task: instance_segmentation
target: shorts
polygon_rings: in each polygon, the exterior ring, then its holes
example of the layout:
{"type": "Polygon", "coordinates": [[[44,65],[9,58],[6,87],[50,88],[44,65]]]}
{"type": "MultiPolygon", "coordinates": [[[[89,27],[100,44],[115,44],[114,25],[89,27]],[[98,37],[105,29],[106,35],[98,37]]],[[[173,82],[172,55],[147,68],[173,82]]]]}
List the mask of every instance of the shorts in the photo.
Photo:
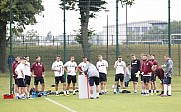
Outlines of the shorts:
{"type": "Polygon", "coordinates": [[[164,77],[163,82],[163,84],[171,84],[171,77],[164,77]]]}
{"type": "Polygon", "coordinates": [[[163,85],[163,79],[160,79],[160,84],[163,85]]]}
{"type": "Polygon", "coordinates": [[[119,81],[120,79],[120,82],[123,82],[124,78],[124,74],[116,74],[115,77],[115,81],[119,81]]]}
{"type": "Polygon", "coordinates": [[[150,81],[151,76],[144,76],[142,77],[143,79],[144,84],[145,83],[149,83],[150,81]]]}
{"type": "Polygon", "coordinates": [[[141,77],[141,82],[143,82],[143,75],[141,75],[141,76],[140,79],[141,77]]]}
{"type": "Polygon", "coordinates": [[[59,76],[55,77],[55,84],[59,84],[59,81],[61,81],[61,83],[65,83],[65,79],[64,76],[59,76]]]}
{"type": "Polygon", "coordinates": [[[99,81],[102,82],[102,81],[107,82],[107,77],[105,73],[99,73],[99,81]]]}
{"type": "Polygon", "coordinates": [[[18,83],[18,87],[26,87],[25,84],[25,82],[23,78],[19,78],[17,79],[18,83]]]}
{"type": "Polygon", "coordinates": [[[137,75],[133,72],[132,74],[131,72],[131,81],[138,82],[138,77],[135,76],[137,75]]]}
{"type": "Polygon", "coordinates": [[[14,80],[16,85],[18,85],[18,81],[16,77],[14,80]]]}
{"type": "Polygon", "coordinates": [[[39,84],[44,84],[44,78],[42,77],[35,77],[34,80],[34,85],[38,85],[39,81],[41,83],[39,84]]]}
{"type": "Polygon", "coordinates": [[[30,85],[31,79],[31,77],[26,75],[25,76],[25,85],[30,85]]]}
{"type": "Polygon", "coordinates": [[[157,81],[156,80],[156,73],[152,73],[151,78],[151,82],[157,81]]]}
{"type": "Polygon", "coordinates": [[[76,83],[76,76],[74,76],[68,75],[67,78],[67,82],[69,85],[72,81],[72,83],[76,83]]]}
{"type": "Polygon", "coordinates": [[[95,85],[99,85],[99,78],[97,77],[89,77],[89,84],[90,86],[94,86],[94,84],[95,82],[95,85]]]}

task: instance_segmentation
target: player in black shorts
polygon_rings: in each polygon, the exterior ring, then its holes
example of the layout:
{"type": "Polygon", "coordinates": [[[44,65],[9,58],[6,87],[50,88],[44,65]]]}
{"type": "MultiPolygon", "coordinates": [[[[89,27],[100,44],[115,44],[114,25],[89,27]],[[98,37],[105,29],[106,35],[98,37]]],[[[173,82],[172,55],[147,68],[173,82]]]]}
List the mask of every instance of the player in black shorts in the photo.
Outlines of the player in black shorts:
{"type": "MultiPolygon", "coordinates": [[[[157,89],[156,86],[157,88],[156,83],[156,73],[154,72],[152,72],[151,79],[151,95],[152,95],[156,94],[157,90],[155,89],[157,89]]],[[[152,53],[150,56],[150,61],[152,61],[153,65],[153,66],[158,67],[158,63],[156,59],[155,61],[155,57],[152,53]]]]}
{"type": "Polygon", "coordinates": [[[136,59],[136,56],[135,55],[131,55],[132,59],[131,64],[131,81],[133,81],[134,93],[137,93],[138,85],[138,79],[140,71],[140,67],[141,65],[140,60],[136,59]]]}

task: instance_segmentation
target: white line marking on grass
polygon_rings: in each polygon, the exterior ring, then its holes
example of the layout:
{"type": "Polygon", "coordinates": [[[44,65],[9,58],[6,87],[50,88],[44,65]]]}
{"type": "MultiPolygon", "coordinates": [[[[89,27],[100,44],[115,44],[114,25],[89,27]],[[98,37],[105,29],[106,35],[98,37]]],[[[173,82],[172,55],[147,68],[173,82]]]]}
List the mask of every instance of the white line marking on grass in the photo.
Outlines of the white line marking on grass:
{"type": "Polygon", "coordinates": [[[55,101],[48,98],[44,98],[47,100],[61,107],[70,111],[71,112],[78,112],[74,110],[73,110],[70,108],[59,103],[55,101]]]}

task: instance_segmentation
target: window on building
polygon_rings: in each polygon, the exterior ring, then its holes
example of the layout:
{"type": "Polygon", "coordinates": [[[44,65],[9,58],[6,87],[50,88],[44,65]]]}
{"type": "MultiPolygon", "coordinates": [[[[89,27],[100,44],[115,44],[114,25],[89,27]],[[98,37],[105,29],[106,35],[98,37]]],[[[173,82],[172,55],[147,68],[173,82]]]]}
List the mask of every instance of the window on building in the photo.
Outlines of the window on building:
{"type": "Polygon", "coordinates": [[[127,27],[127,31],[130,32],[132,32],[132,27],[127,27]]]}
{"type": "Polygon", "coordinates": [[[148,30],[148,28],[146,27],[142,27],[142,32],[147,32],[148,30]]]}
{"type": "Polygon", "coordinates": [[[134,31],[139,32],[140,32],[140,27],[134,27],[134,31]]]}

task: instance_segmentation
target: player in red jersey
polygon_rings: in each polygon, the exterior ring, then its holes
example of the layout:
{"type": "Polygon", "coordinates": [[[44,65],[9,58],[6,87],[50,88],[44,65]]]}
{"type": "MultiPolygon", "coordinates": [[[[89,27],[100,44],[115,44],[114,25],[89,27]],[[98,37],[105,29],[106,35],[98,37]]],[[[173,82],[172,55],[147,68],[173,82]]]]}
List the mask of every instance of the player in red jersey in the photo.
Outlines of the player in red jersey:
{"type": "Polygon", "coordinates": [[[154,71],[156,75],[156,77],[157,75],[160,80],[161,88],[161,94],[160,94],[161,96],[164,92],[163,83],[164,75],[164,71],[162,67],[160,66],[157,67],[153,66],[152,69],[152,71],[154,71]]]}
{"type": "Polygon", "coordinates": [[[19,95],[18,94],[18,85],[17,76],[18,76],[15,72],[16,67],[17,67],[20,62],[20,58],[21,57],[17,56],[12,64],[12,70],[13,76],[15,83],[15,88],[14,86],[15,92],[15,96],[19,95]]]}
{"type": "Polygon", "coordinates": [[[36,60],[32,65],[31,68],[31,72],[35,71],[34,72],[34,76],[33,74],[34,78],[34,80],[35,90],[38,91],[38,84],[40,81],[41,86],[42,84],[41,91],[44,91],[44,86],[45,88],[44,81],[44,74],[45,76],[44,71],[45,71],[44,68],[44,64],[39,60],[41,59],[39,55],[38,57],[37,55],[36,60]]]}
{"type": "Polygon", "coordinates": [[[145,96],[149,96],[149,85],[151,76],[153,63],[149,60],[147,55],[145,55],[147,54],[143,55],[143,60],[145,60],[143,70],[143,74],[142,72],[143,76],[143,80],[145,88],[145,92],[144,90],[145,94],[145,96]]]}
{"type": "MultiPolygon", "coordinates": [[[[156,74],[153,70],[151,77],[151,95],[156,94],[157,89],[156,91],[157,88],[156,87],[156,74]]],[[[158,67],[158,63],[156,59],[155,60],[155,55],[151,54],[150,57],[150,61],[152,61],[154,67],[155,65],[156,69],[158,67]]]]}

